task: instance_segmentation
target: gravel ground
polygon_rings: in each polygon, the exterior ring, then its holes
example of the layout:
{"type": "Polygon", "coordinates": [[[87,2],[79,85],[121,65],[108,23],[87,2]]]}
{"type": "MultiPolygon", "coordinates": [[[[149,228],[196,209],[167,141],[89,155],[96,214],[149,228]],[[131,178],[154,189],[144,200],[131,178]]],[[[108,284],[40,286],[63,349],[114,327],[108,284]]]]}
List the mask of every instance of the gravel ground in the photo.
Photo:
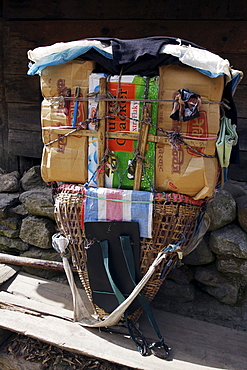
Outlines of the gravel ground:
{"type": "Polygon", "coordinates": [[[2,346],[0,356],[3,360],[0,360],[1,370],[10,369],[10,358],[13,358],[13,366],[10,370],[21,369],[23,368],[19,361],[19,365],[14,365],[16,360],[20,359],[24,360],[24,363],[36,365],[35,367],[29,366],[24,368],[32,369],[30,368],[44,370],[80,370],[84,369],[113,370],[127,370],[132,368],[112,363],[107,361],[76,354],[66,351],[54,346],[23,335],[14,334],[9,341],[2,346]],[[9,360],[4,363],[4,357],[9,360]]]}

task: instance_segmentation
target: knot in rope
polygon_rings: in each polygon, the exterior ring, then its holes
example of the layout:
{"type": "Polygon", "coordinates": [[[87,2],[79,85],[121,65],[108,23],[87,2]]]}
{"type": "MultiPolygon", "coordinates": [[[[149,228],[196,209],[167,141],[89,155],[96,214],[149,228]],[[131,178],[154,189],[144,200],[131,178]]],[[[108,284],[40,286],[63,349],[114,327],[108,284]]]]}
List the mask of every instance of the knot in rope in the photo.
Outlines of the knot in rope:
{"type": "Polygon", "coordinates": [[[145,167],[150,167],[150,160],[144,156],[140,155],[140,153],[138,149],[136,147],[134,150],[134,160],[139,159],[142,161],[142,166],[145,167]],[[143,163],[146,162],[146,164],[143,163]]]}
{"type": "Polygon", "coordinates": [[[180,133],[178,132],[168,132],[169,142],[173,149],[179,149],[180,147],[181,142],[182,144],[182,139],[180,133]]]}
{"type": "Polygon", "coordinates": [[[117,116],[120,111],[120,105],[116,98],[110,91],[107,91],[106,97],[110,99],[112,99],[112,103],[111,101],[109,112],[114,115],[117,116]]]}

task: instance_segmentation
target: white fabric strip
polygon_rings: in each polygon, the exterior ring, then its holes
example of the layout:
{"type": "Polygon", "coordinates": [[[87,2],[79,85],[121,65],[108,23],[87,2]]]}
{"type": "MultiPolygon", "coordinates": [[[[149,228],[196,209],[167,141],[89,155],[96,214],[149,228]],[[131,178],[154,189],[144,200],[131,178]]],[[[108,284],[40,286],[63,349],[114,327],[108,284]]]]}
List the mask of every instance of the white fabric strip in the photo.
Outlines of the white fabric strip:
{"type": "Polygon", "coordinates": [[[150,238],[152,238],[153,222],[153,216],[152,218],[153,210],[153,195],[154,194],[150,193],[150,199],[151,203],[149,205],[149,215],[151,215],[150,219],[149,217],[150,222],[148,222],[148,234],[150,238]]]}
{"type": "Polygon", "coordinates": [[[29,50],[27,54],[28,55],[28,59],[34,62],[37,62],[43,58],[51,54],[55,53],[62,52],[70,48],[79,46],[82,47],[94,46],[102,50],[107,53],[112,54],[112,46],[107,46],[100,42],[101,41],[93,40],[80,40],[78,41],[64,42],[56,43],[52,45],[41,47],[36,48],[33,50],[29,50]]]}
{"type": "Polygon", "coordinates": [[[98,188],[98,220],[106,220],[107,215],[106,212],[107,208],[106,199],[106,193],[107,189],[103,188],[98,188]]]}
{"type": "Polygon", "coordinates": [[[124,190],[123,191],[123,200],[122,204],[123,208],[123,220],[126,221],[132,221],[131,216],[131,206],[132,192],[124,190]]]}

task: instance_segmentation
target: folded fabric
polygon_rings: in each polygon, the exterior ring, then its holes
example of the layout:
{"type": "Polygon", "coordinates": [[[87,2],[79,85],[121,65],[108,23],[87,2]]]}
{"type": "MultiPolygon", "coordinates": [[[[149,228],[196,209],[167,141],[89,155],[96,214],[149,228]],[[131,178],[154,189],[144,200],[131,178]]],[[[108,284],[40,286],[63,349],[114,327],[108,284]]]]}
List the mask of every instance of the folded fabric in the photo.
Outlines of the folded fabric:
{"type": "Polygon", "coordinates": [[[179,90],[175,92],[173,96],[174,102],[172,111],[170,116],[173,120],[182,121],[187,121],[195,118],[200,116],[200,114],[198,110],[201,104],[201,102],[200,95],[197,94],[189,91],[188,89],[179,89],[179,90]]]}
{"type": "Polygon", "coordinates": [[[152,237],[152,225],[153,203],[153,193],[134,190],[128,190],[104,188],[85,188],[84,191],[85,200],[84,205],[84,213],[82,216],[83,220],[82,225],[84,222],[101,221],[122,221],[139,222],[140,236],[150,238],[152,237]]]}
{"type": "Polygon", "coordinates": [[[222,168],[224,167],[228,167],[230,163],[230,159],[232,148],[232,146],[236,145],[238,140],[238,136],[236,130],[236,125],[231,123],[231,119],[228,118],[224,116],[221,120],[220,129],[219,135],[216,144],[217,152],[220,164],[222,168]]]}

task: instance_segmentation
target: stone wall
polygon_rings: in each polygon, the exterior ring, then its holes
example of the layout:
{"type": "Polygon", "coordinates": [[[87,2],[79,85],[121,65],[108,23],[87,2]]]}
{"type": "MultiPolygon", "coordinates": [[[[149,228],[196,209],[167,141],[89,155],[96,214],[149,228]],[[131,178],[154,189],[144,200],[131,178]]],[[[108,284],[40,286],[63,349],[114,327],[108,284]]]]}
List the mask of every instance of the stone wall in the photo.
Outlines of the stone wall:
{"type": "Polygon", "coordinates": [[[247,329],[247,209],[247,184],[242,182],[228,181],[222,190],[218,191],[208,204],[206,209],[211,221],[209,230],[195,250],[183,259],[182,266],[171,271],[161,288],[154,301],[154,305],[161,306],[166,310],[234,328],[245,330],[247,329]]]}
{"type": "MultiPolygon", "coordinates": [[[[0,173],[0,252],[27,257],[49,260],[61,261],[59,254],[52,248],[51,241],[52,235],[57,232],[56,224],[54,218],[54,203],[51,190],[43,181],[40,175],[40,166],[34,166],[21,177],[17,171],[9,173],[0,173]]],[[[34,274],[40,277],[48,278],[63,277],[64,273],[45,270],[29,267],[23,267],[23,270],[29,273],[34,274]]]]}
{"type": "MultiPolygon", "coordinates": [[[[230,181],[220,190],[208,204],[207,209],[211,221],[210,228],[197,248],[182,260],[181,266],[171,271],[154,300],[153,305],[169,311],[205,320],[227,326],[247,330],[247,188],[247,184],[242,182],[230,181]]],[[[1,170],[0,177],[0,252],[34,258],[61,261],[60,257],[51,244],[51,237],[57,230],[53,212],[54,204],[51,190],[42,180],[40,174],[40,166],[34,166],[20,178],[19,172],[5,173],[1,170]]],[[[41,277],[53,279],[65,279],[64,273],[44,270],[23,266],[23,270],[41,277]]]]}

